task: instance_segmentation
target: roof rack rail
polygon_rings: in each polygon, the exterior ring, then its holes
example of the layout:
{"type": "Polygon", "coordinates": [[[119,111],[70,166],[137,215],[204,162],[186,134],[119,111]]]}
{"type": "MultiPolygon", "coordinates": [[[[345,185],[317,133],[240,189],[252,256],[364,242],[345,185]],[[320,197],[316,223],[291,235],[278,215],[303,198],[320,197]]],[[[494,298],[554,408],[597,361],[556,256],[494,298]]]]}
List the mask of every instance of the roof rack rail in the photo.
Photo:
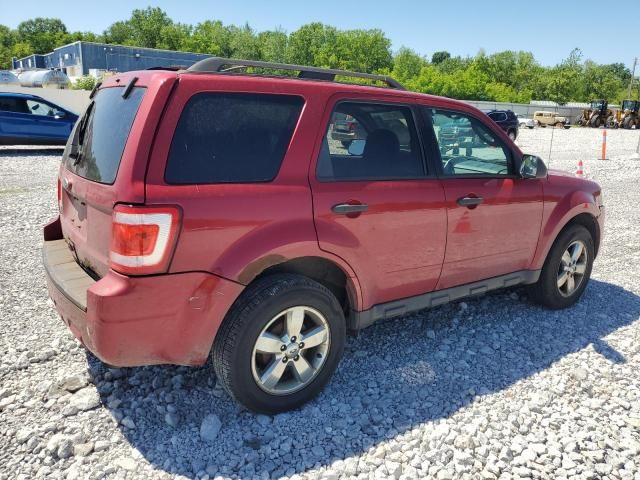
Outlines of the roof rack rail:
{"type": "Polygon", "coordinates": [[[251,67],[278,70],[298,71],[298,78],[331,81],[335,81],[335,76],[342,76],[356,78],[362,78],[385,83],[388,87],[396,89],[405,90],[405,88],[396,80],[388,76],[332,69],[305,66],[299,65],[267,62],[250,60],[232,59],[217,57],[211,57],[197,62],[187,69],[188,72],[207,73],[226,73],[251,67]]]}

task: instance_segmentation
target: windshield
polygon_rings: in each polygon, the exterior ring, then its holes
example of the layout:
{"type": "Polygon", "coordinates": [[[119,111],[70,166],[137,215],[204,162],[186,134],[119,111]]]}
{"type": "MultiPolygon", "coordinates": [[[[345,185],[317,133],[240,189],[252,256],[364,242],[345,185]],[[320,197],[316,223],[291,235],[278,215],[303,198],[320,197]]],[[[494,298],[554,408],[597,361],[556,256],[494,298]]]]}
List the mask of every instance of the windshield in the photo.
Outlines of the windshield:
{"type": "Polygon", "coordinates": [[[593,101],[591,104],[591,108],[595,110],[599,110],[603,108],[603,101],[593,101]]]}
{"type": "Polygon", "coordinates": [[[77,122],[64,155],[64,160],[66,168],[77,175],[96,182],[110,184],[114,182],[116,177],[122,155],[132,124],[145,91],[143,87],[134,87],[126,98],[121,97],[124,87],[113,87],[99,90],[80,121],[77,122]]]}

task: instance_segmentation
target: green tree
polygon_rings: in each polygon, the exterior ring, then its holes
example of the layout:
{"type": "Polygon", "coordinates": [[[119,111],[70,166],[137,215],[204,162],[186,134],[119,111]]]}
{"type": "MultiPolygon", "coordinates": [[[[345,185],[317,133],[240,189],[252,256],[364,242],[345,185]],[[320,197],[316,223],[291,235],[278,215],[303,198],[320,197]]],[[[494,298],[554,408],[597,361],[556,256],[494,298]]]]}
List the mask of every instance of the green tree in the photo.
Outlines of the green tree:
{"type": "Polygon", "coordinates": [[[15,36],[9,27],[4,25],[0,25],[0,69],[9,69],[11,65],[12,49],[15,42],[15,36]]]}
{"type": "Polygon", "coordinates": [[[621,81],[627,85],[630,80],[632,75],[631,70],[623,63],[619,62],[615,63],[603,65],[603,68],[612,74],[621,81]]]}
{"type": "Polygon", "coordinates": [[[436,51],[432,56],[431,62],[435,65],[437,65],[451,58],[451,54],[449,52],[445,51],[436,51]]]}
{"type": "Polygon", "coordinates": [[[336,46],[335,50],[331,56],[330,65],[341,69],[371,73],[378,70],[392,68],[393,64],[393,60],[390,49],[391,45],[391,41],[386,37],[382,31],[378,29],[365,30],[357,29],[359,30],[338,31],[336,35],[336,46]]]}
{"type": "Polygon", "coordinates": [[[163,32],[168,35],[167,28],[173,26],[173,22],[163,10],[157,7],[148,7],[145,9],[134,9],[129,20],[116,22],[107,29],[104,34],[105,38],[108,42],[141,47],[156,48],[163,42],[163,32]]]}
{"type": "Polygon", "coordinates": [[[317,22],[301,26],[297,31],[290,34],[287,52],[287,61],[291,63],[305,65],[325,67],[336,67],[337,61],[335,54],[337,43],[337,32],[336,28],[317,22]]]}
{"type": "Polygon", "coordinates": [[[48,53],[58,46],[60,40],[67,32],[66,26],[60,19],[36,17],[37,18],[25,21],[20,23],[17,28],[17,37],[19,42],[32,45],[32,53],[40,54],[48,53]]]}
{"type": "Polygon", "coordinates": [[[231,56],[235,58],[258,60],[260,59],[260,44],[258,38],[252,28],[247,23],[242,27],[229,26],[231,56]]]}
{"type": "Polygon", "coordinates": [[[555,102],[562,105],[572,100],[583,99],[579,94],[579,73],[574,69],[561,66],[557,66],[545,73],[544,98],[555,102]]]}
{"type": "Polygon", "coordinates": [[[145,10],[137,9],[133,11],[129,23],[131,26],[133,36],[132,38],[136,46],[151,48],[155,48],[162,42],[162,33],[165,28],[173,25],[173,22],[163,10],[157,7],[147,7],[145,10]]]}
{"type": "Polygon", "coordinates": [[[288,36],[284,31],[279,30],[261,32],[258,36],[258,41],[260,53],[260,58],[265,61],[274,62],[286,62],[288,36]]]}
{"type": "Polygon", "coordinates": [[[422,68],[427,65],[426,59],[410,49],[402,46],[393,59],[393,68],[391,75],[401,80],[403,80],[418,76],[422,68]]]}
{"type": "Polygon", "coordinates": [[[120,44],[123,45],[127,44],[133,40],[133,31],[132,27],[128,21],[117,21],[110,26],[106,29],[103,35],[106,43],[120,44]]]}
{"type": "Polygon", "coordinates": [[[166,25],[161,28],[159,42],[158,40],[157,48],[169,50],[180,50],[191,33],[191,26],[183,24],[176,23],[174,24],[166,25]]]}
{"type": "Polygon", "coordinates": [[[197,53],[205,53],[217,56],[227,57],[231,57],[231,45],[230,47],[231,34],[228,28],[224,26],[222,22],[207,20],[196,25],[193,30],[190,36],[184,40],[182,47],[185,50],[197,53]]]}
{"type": "Polygon", "coordinates": [[[624,86],[622,80],[615,75],[607,65],[599,65],[592,61],[587,60],[584,65],[584,69],[582,77],[582,97],[585,99],[607,99],[611,101],[617,98],[618,94],[624,86]]]}
{"type": "Polygon", "coordinates": [[[12,57],[21,58],[25,57],[32,54],[34,50],[31,44],[23,42],[16,42],[11,48],[11,53],[12,57]]]}

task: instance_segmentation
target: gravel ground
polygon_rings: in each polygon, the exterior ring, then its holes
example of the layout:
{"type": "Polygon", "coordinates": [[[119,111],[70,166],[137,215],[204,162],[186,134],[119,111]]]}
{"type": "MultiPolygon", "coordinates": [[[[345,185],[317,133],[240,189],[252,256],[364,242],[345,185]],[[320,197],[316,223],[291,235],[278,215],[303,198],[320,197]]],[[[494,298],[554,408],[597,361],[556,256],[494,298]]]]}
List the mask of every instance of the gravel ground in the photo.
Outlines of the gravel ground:
{"type": "Polygon", "coordinates": [[[176,367],[108,369],[79,346],[58,318],[47,298],[40,254],[42,225],[56,211],[55,182],[60,150],[0,150],[0,332],[0,479],[55,478],[345,478],[560,478],[640,480],[640,213],[640,159],[634,154],[640,131],[609,131],[609,161],[598,161],[601,130],[524,130],[519,141],[525,151],[549,157],[549,140],[554,136],[551,167],[575,171],[577,160],[582,158],[587,176],[602,183],[608,218],[604,242],[582,302],[568,311],[550,312],[529,303],[521,289],[500,292],[378,324],[349,339],[344,359],[331,383],[319,398],[298,411],[267,418],[244,411],[219,388],[210,367],[195,369],[176,367]]]}

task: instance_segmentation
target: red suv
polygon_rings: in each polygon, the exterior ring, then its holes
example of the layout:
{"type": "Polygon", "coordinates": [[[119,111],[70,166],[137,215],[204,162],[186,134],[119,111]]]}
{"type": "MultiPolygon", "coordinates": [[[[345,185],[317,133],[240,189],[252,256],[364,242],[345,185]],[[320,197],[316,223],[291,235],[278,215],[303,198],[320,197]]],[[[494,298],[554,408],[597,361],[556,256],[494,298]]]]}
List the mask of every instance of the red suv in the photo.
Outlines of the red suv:
{"type": "Polygon", "coordinates": [[[126,366],[157,364],[203,365],[211,355],[216,374],[232,396],[254,411],[271,413],[294,408],[314,397],[328,381],[342,356],[346,329],[361,329],[373,322],[504,287],[529,284],[532,298],[553,309],[574,305],[585,289],[600,242],[604,215],[599,185],[561,172],[548,172],[540,158],[524,154],[485,114],[469,105],[448,99],[408,92],[389,77],[277,64],[210,58],[182,71],[156,70],[126,73],[105,81],[92,95],[91,103],[75,127],[64,153],[58,181],[59,216],[44,228],[44,259],[50,295],[65,323],[90,351],[109,365],[126,366]],[[365,133],[345,146],[328,133],[348,115],[365,133]],[[335,80],[356,77],[387,84],[387,88],[340,83],[335,80]],[[439,130],[455,124],[455,139],[443,141],[439,130]],[[297,70],[298,78],[282,75],[283,70],[297,70]]]}

